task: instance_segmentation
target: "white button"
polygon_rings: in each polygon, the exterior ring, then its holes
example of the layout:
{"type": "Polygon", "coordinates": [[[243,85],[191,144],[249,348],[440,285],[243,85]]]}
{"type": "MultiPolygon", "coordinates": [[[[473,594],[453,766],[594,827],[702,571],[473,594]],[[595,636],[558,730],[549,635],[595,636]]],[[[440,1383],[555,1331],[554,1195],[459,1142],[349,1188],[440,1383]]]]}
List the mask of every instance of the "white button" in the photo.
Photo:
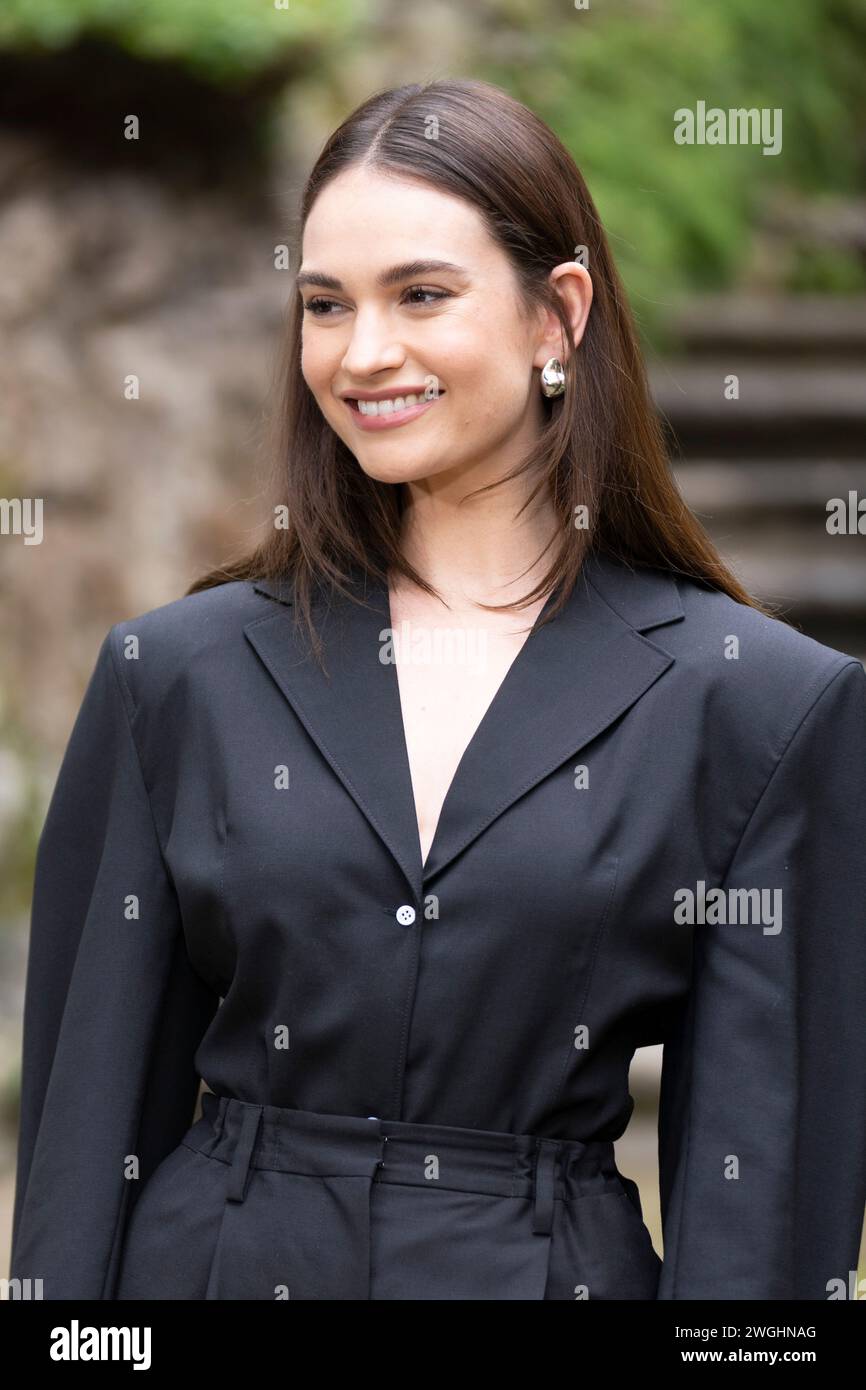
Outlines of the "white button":
{"type": "Polygon", "coordinates": [[[415,922],[416,916],[415,909],[410,905],[403,905],[397,910],[396,917],[399,923],[407,926],[411,925],[415,922]]]}
{"type": "Polygon", "coordinates": [[[366,1117],[370,1120],[378,1120],[379,1118],[380,1117],[373,1115],[366,1117]]]}

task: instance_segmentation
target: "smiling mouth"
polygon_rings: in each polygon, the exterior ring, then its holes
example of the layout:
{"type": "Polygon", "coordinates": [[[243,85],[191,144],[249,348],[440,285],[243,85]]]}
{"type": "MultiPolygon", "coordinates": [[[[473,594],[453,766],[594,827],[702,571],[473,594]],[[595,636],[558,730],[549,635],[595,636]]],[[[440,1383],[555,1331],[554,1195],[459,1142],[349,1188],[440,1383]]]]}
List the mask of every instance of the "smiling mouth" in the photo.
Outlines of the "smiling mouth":
{"type": "Polygon", "coordinates": [[[352,398],[344,398],[356,424],[361,428],[367,430],[379,430],[409,422],[424,413],[446,393],[440,390],[437,396],[427,397],[422,395],[402,397],[385,401],[374,402],[352,398]]]}
{"type": "MultiPolygon", "coordinates": [[[[425,403],[436,398],[420,394],[409,394],[380,400],[366,400],[348,397],[349,403],[361,413],[375,418],[381,415],[394,413],[409,408],[418,403],[425,403]]],[[[441,390],[438,394],[445,394],[441,390]]]]}

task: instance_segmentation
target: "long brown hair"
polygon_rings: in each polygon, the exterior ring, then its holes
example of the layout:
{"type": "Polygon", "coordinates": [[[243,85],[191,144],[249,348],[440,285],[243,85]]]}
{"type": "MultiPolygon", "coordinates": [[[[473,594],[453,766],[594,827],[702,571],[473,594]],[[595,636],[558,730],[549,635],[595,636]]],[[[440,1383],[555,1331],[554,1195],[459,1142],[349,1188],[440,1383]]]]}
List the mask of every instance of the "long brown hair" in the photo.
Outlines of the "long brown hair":
{"type": "MultiPolygon", "coordinates": [[[[662,428],[652,404],[634,322],[594,203],[572,156],[541,119],[501,89],[479,80],[437,80],[380,91],[360,105],[328,139],[304,187],[296,236],[298,249],[310,210],[323,188],[341,172],[358,165],[421,181],[473,204],[513,267],[520,304],[528,314],[541,305],[556,312],[568,345],[565,394],[545,403],[546,422],[529,456],[489,488],[525,472],[538,475],[525,507],[545,486],[562,520],[562,544],[545,577],[518,603],[480,606],[496,611],[518,609],[561,588],[542,621],[549,621],[564,604],[591,547],[623,561],[682,573],[770,616],[778,616],[743,589],[682,497],[671,474],[662,428]],[[584,335],[575,349],[565,309],[547,278],[556,264],[574,259],[582,246],[595,291],[584,335]],[[589,517],[589,527],[576,527],[577,515],[589,517]]],[[[188,594],[234,580],[289,577],[297,621],[302,614],[315,649],[319,649],[310,603],[323,583],[353,598],[351,571],[387,580],[390,570],[433,594],[437,593],[402,556],[400,542],[406,488],[369,478],[324,418],[301,373],[302,304],[296,295],[288,306],[287,329],[279,353],[270,430],[274,528],[251,552],[198,578],[188,594]]]]}

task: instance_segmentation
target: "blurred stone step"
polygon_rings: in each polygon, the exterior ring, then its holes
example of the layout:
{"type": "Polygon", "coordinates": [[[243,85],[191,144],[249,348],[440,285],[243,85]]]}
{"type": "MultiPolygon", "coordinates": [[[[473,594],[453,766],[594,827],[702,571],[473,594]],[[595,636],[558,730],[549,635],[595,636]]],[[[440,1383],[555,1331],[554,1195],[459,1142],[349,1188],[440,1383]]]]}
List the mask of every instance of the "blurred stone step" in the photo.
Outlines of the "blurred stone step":
{"type": "Polygon", "coordinates": [[[651,365],[649,373],[651,389],[656,405],[677,431],[696,426],[734,435],[745,429],[779,430],[787,437],[793,429],[816,425],[832,428],[835,437],[841,428],[860,432],[861,446],[866,422],[866,363],[828,357],[786,363],[742,357],[733,352],[723,357],[717,353],[708,361],[676,356],[651,365]],[[738,399],[725,399],[726,379],[733,375],[738,378],[738,399]]]}
{"type": "Polygon", "coordinates": [[[750,526],[722,524],[698,512],[698,517],[732,571],[748,591],[777,610],[779,615],[822,643],[866,661],[866,554],[862,537],[849,536],[833,537],[813,526],[793,525],[782,518],[776,523],[750,526]]]}
{"type": "Polygon", "coordinates": [[[866,296],[820,296],[709,295],[690,298],[671,314],[670,331],[691,355],[739,353],[749,356],[798,356],[808,354],[866,355],[866,296]]]}
{"type": "Polygon", "coordinates": [[[727,563],[750,592],[763,600],[783,606],[788,616],[802,622],[807,614],[811,620],[829,617],[854,625],[860,633],[860,645],[866,647],[866,554],[850,547],[857,544],[857,537],[828,538],[839,547],[832,555],[813,538],[797,538],[788,531],[772,535],[764,534],[713,536],[727,563]]]}
{"type": "Polygon", "coordinates": [[[813,517],[825,525],[828,514],[827,503],[841,497],[847,509],[851,492],[856,493],[856,502],[866,501],[866,458],[848,460],[832,459],[785,458],[776,460],[755,459],[745,456],[734,462],[722,459],[702,459],[695,461],[674,461],[674,475],[688,505],[705,519],[709,514],[720,519],[760,517],[766,514],[813,517]]]}
{"type": "Polygon", "coordinates": [[[789,188],[776,188],[773,196],[766,199],[759,215],[760,228],[776,237],[780,234],[788,241],[813,246],[842,248],[861,255],[866,254],[866,199],[843,195],[822,195],[818,200],[806,193],[798,193],[789,188]]]}

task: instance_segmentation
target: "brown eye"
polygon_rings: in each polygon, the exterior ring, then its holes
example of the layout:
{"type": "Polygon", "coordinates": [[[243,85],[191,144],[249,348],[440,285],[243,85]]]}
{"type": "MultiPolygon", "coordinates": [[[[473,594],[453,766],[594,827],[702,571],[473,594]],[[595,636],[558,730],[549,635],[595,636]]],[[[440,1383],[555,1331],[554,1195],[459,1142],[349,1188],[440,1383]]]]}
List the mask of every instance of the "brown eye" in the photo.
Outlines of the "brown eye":
{"type": "Polygon", "coordinates": [[[328,308],[334,304],[337,308],[341,307],[336,301],[330,300],[323,297],[316,297],[305,303],[305,310],[309,312],[314,316],[324,317],[328,315],[328,308]]]}
{"type": "Polygon", "coordinates": [[[434,301],[443,300],[452,296],[448,292],[440,291],[419,286],[415,286],[406,291],[407,295],[419,294],[424,295],[431,296],[434,301]]]}

